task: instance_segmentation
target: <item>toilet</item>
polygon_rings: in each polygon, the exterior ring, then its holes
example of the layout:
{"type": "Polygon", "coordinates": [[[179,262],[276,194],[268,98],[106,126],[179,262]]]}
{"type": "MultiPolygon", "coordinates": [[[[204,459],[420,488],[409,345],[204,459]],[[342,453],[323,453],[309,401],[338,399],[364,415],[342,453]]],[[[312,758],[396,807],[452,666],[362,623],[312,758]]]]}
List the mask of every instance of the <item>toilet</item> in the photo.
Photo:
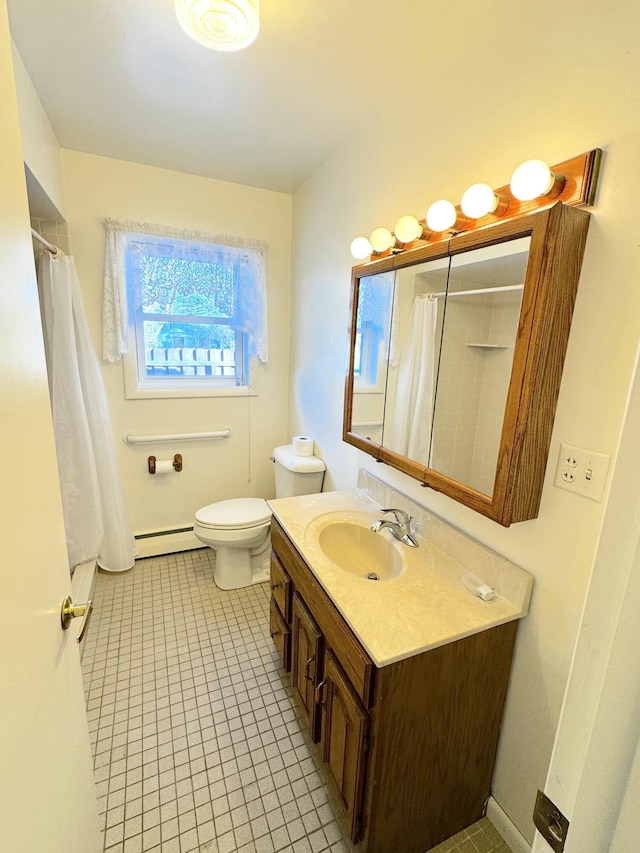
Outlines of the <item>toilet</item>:
{"type": "MultiPolygon", "coordinates": [[[[199,540],[216,551],[216,563],[213,580],[219,588],[227,590],[240,588],[268,580],[271,548],[270,534],[271,510],[266,500],[259,498],[237,498],[209,504],[195,513],[194,533],[199,540]]],[[[275,448],[272,459],[275,463],[276,498],[313,494],[321,492],[326,464],[315,455],[302,456],[295,453],[293,444],[275,448]]]]}

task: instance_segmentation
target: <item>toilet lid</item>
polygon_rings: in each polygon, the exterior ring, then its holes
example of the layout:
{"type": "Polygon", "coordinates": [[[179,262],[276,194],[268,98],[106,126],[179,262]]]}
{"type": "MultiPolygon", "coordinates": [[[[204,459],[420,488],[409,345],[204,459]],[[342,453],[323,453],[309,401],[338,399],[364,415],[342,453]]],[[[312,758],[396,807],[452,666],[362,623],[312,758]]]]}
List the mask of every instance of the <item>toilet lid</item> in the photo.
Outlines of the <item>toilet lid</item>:
{"type": "Polygon", "coordinates": [[[261,498],[237,498],[218,502],[205,506],[196,512],[195,518],[199,525],[211,528],[219,528],[232,529],[258,527],[270,521],[272,513],[266,501],[261,498]]]}

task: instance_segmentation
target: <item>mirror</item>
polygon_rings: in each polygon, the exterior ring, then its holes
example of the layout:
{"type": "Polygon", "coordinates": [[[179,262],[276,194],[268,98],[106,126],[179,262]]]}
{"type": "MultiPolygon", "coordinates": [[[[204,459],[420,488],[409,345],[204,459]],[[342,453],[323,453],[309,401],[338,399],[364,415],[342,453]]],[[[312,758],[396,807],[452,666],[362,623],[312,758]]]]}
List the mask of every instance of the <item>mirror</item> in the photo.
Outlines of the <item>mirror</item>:
{"type": "Polygon", "coordinates": [[[427,466],[490,497],[493,492],[502,429],[512,366],[531,238],[525,238],[460,254],[451,259],[447,295],[436,298],[438,313],[443,315],[443,327],[432,435],[431,454],[427,466]]]}
{"type": "Polygon", "coordinates": [[[364,278],[359,282],[355,329],[352,374],[353,378],[352,419],[352,430],[380,443],[382,437],[386,403],[387,374],[390,356],[394,290],[394,271],[388,271],[364,278]]]}
{"type": "MultiPolygon", "coordinates": [[[[550,434],[589,217],[585,211],[558,204],[548,210],[477,232],[453,236],[450,240],[354,267],[352,285],[351,359],[346,382],[344,440],[505,524],[530,517],[540,500],[521,497],[520,519],[513,516],[517,500],[514,484],[521,458],[531,464],[529,487],[540,490],[550,434]]],[[[524,479],[517,488],[525,492],[524,479]]]]}

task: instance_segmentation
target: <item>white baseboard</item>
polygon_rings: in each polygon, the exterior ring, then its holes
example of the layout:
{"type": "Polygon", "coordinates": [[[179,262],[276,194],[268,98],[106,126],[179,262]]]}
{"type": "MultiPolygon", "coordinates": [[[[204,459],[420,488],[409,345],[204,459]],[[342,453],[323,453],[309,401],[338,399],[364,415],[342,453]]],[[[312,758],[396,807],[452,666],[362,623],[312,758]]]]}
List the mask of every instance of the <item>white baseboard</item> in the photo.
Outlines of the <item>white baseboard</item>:
{"type": "Polygon", "coordinates": [[[514,853],[531,853],[531,847],[515,826],[507,815],[493,797],[488,799],[486,815],[497,830],[514,853]]]}
{"type": "Polygon", "coordinates": [[[136,558],[142,558],[196,549],[200,549],[206,547],[195,535],[191,530],[176,533],[168,532],[163,534],[160,530],[157,535],[150,536],[148,535],[143,538],[136,538],[136,558]]]}

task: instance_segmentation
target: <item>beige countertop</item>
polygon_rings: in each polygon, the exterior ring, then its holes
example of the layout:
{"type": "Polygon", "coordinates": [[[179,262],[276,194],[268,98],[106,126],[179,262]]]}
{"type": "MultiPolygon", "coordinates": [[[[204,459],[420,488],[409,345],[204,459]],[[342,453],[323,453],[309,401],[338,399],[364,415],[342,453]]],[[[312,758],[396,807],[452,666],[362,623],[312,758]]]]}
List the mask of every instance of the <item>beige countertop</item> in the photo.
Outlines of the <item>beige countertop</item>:
{"type": "MultiPolygon", "coordinates": [[[[413,505],[405,506],[414,516],[419,548],[412,548],[394,539],[387,529],[371,536],[385,536],[404,561],[403,571],[392,580],[371,581],[343,570],[326,556],[318,541],[319,532],[329,524],[341,521],[369,526],[382,516],[379,503],[358,489],[268,501],[274,514],[329,596],[374,662],[379,667],[522,617],[527,614],[533,578],[528,573],[432,514],[413,505]],[[496,590],[497,597],[485,602],[464,587],[461,579],[468,571],[496,590]]],[[[400,501],[391,506],[404,506],[400,501]]]]}

